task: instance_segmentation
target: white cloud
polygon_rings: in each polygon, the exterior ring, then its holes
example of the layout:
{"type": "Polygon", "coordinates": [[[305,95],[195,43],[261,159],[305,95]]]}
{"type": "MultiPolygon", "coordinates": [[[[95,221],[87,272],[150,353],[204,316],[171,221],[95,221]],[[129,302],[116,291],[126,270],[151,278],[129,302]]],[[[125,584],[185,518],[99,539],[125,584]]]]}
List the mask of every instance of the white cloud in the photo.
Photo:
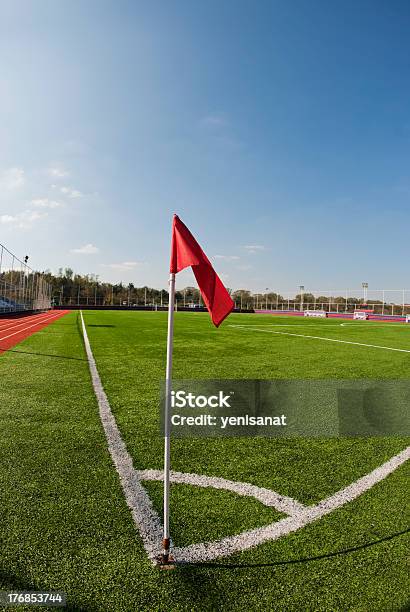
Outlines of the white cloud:
{"type": "Polygon", "coordinates": [[[35,211],[25,211],[25,212],[21,214],[22,218],[27,221],[35,221],[42,218],[48,216],[48,213],[42,213],[35,211]]]}
{"type": "Polygon", "coordinates": [[[121,270],[123,271],[132,270],[138,266],[142,264],[142,262],[134,261],[126,261],[121,263],[101,264],[105,267],[116,270],[121,270]]]}
{"type": "Polygon", "coordinates": [[[240,257],[235,255],[216,255],[215,254],[214,259],[218,259],[228,261],[235,261],[240,259],[240,257]]]}
{"type": "Polygon", "coordinates": [[[65,195],[71,198],[79,198],[83,197],[83,193],[78,190],[65,186],[64,186],[60,188],[60,192],[64,195],[65,195]]]}
{"type": "Polygon", "coordinates": [[[41,198],[37,199],[34,199],[30,201],[30,205],[40,208],[47,208],[54,209],[63,206],[63,204],[57,201],[51,200],[47,198],[41,198]]]}
{"type": "Polygon", "coordinates": [[[86,255],[95,254],[99,252],[99,248],[92,244],[93,243],[89,243],[87,244],[86,244],[81,247],[73,249],[69,252],[76,254],[84,254],[86,255]]]}
{"type": "Polygon", "coordinates": [[[47,171],[47,172],[51,177],[58,178],[63,178],[69,176],[69,174],[67,170],[66,170],[61,166],[55,165],[57,166],[50,166],[47,171]]]}
{"type": "Polygon", "coordinates": [[[17,189],[21,187],[25,182],[24,169],[17,167],[13,167],[8,169],[7,169],[0,173],[0,188],[3,190],[12,191],[17,189]]]}
{"type": "Polygon", "coordinates": [[[5,214],[0,216],[0,224],[11,225],[25,229],[30,227],[32,223],[47,216],[48,213],[29,210],[26,210],[22,212],[15,215],[9,215],[5,214]]]}
{"type": "Polygon", "coordinates": [[[0,218],[0,223],[5,224],[12,223],[16,220],[16,216],[9,215],[5,214],[7,215],[1,215],[0,218]]]}
{"type": "Polygon", "coordinates": [[[262,245],[246,245],[243,247],[249,254],[253,254],[257,252],[264,251],[266,250],[266,247],[262,245]]]}

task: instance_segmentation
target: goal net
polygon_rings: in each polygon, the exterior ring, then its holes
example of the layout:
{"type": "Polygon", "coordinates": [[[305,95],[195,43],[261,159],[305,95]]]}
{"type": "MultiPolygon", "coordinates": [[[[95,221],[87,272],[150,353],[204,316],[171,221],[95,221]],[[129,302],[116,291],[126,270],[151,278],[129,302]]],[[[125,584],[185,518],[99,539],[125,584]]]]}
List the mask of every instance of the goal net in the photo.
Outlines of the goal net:
{"type": "Polygon", "coordinates": [[[324,310],[305,310],[304,312],[304,316],[307,317],[315,317],[326,318],[327,314],[324,310]]]}

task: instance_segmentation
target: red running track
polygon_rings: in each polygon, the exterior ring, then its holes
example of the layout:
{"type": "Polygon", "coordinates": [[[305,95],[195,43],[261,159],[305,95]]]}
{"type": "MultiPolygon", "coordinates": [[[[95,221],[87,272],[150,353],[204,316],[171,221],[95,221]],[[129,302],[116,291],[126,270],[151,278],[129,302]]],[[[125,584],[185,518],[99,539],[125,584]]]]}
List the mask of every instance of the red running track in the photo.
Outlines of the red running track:
{"type": "Polygon", "coordinates": [[[50,312],[36,314],[32,315],[12,316],[5,318],[0,318],[0,354],[8,350],[29,336],[47,326],[51,323],[65,315],[69,311],[48,311],[50,312]]]}

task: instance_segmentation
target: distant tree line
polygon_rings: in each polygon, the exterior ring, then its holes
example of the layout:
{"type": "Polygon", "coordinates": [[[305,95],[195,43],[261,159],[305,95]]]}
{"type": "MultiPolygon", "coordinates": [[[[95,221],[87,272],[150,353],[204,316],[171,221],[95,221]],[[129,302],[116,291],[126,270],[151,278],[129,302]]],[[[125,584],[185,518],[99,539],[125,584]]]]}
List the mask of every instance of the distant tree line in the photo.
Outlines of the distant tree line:
{"type": "MultiPolygon", "coordinates": [[[[51,284],[53,302],[57,305],[79,304],[100,305],[159,306],[168,304],[168,291],[164,289],[161,290],[147,286],[136,287],[133,283],[111,283],[100,281],[99,276],[94,274],[81,275],[76,273],[70,268],[60,268],[55,276],[49,270],[44,273],[45,280],[51,284]]],[[[363,298],[339,296],[315,296],[310,293],[296,294],[294,298],[286,298],[279,293],[268,291],[264,293],[253,293],[246,289],[239,289],[234,291],[228,289],[237,308],[248,309],[275,309],[288,306],[293,308],[301,305],[302,299],[304,305],[338,304],[351,306],[363,304],[363,298]]],[[[200,292],[196,287],[188,286],[182,290],[176,292],[176,301],[179,306],[202,306],[200,292]]],[[[376,300],[372,300],[372,304],[380,304],[383,302],[376,300]]]]}
{"type": "MultiPolygon", "coordinates": [[[[45,271],[45,279],[52,284],[52,295],[54,304],[61,305],[75,304],[104,305],[148,305],[168,305],[168,290],[161,290],[148,286],[137,287],[132,283],[111,283],[101,281],[98,275],[93,274],[81,275],[76,273],[70,268],[60,268],[55,276],[49,271],[45,271]]],[[[194,287],[187,287],[182,291],[176,291],[176,298],[179,304],[200,304],[200,294],[198,289],[194,287]]]]}

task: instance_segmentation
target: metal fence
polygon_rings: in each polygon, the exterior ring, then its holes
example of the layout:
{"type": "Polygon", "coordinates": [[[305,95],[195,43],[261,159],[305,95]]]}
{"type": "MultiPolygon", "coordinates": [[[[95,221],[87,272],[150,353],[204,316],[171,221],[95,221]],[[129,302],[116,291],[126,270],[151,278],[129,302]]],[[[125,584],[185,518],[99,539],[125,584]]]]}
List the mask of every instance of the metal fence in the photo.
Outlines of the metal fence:
{"type": "Polygon", "coordinates": [[[322,310],[326,312],[351,313],[357,310],[368,310],[381,315],[403,315],[410,314],[410,289],[375,289],[371,290],[367,287],[359,289],[335,290],[316,290],[300,292],[295,295],[296,292],[279,292],[274,295],[261,293],[252,295],[251,303],[253,308],[260,310],[280,311],[317,310],[322,310]]]}
{"type": "Polygon", "coordinates": [[[51,285],[44,279],[44,273],[34,271],[27,264],[27,262],[21,260],[5,247],[4,245],[0,244],[0,313],[7,313],[45,310],[51,308],[51,285]]]}
{"type": "MultiPolygon", "coordinates": [[[[399,289],[395,290],[383,289],[371,291],[367,289],[307,291],[303,293],[289,292],[252,293],[248,291],[237,290],[231,293],[237,310],[261,310],[276,311],[323,310],[327,312],[345,313],[352,313],[356,310],[366,309],[382,315],[401,315],[410,314],[410,289],[399,289]]],[[[79,306],[89,307],[93,306],[138,307],[164,307],[168,305],[168,295],[166,291],[158,291],[155,297],[142,289],[135,288],[120,295],[114,295],[112,287],[103,293],[100,287],[96,285],[92,287],[68,286],[62,285],[54,290],[53,301],[54,305],[61,307],[66,306],[70,307],[79,306]]],[[[203,304],[199,295],[194,298],[185,296],[184,290],[177,293],[176,302],[178,308],[199,309],[203,304]]]]}
{"type": "Polygon", "coordinates": [[[264,304],[259,306],[257,310],[268,310],[272,312],[279,311],[290,311],[319,310],[327,312],[346,313],[352,313],[358,310],[366,310],[375,314],[386,315],[399,315],[404,316],[410,313],[410,304],[374,303],[361,304],[350,303],[346,304],[339,302],[328,301],[324,302],[303,302],[303,305],[299,302],[290,301],[288,302],[282,302],[278,304],[268,304],[268,309],[264,304]]]}

